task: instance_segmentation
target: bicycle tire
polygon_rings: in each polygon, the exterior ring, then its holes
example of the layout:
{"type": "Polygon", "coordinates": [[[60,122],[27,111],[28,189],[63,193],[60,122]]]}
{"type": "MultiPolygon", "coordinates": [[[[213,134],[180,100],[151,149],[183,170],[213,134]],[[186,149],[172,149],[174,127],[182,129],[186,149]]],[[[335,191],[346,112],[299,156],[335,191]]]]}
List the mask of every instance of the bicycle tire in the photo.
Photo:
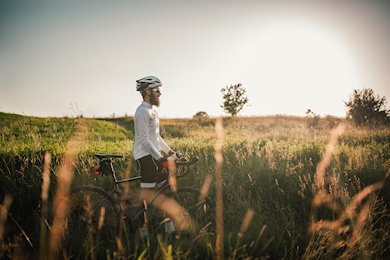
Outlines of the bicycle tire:
{"type": "Polygon", "coordinates": [[[86,186],[76,188],[71,191],[70,202],[70,212],[66,227],[66,235],[64,243],[64,248],[68,256],[73,259],[107,258],[108,255],[112,255],[117,249],[116,238],[119,226],[120,215],[116,206],[114,199],[106,192],[96,187],[90,187],[86,186]],[[102,212],[104,207],[104,215],[102,212]]]}
{"type": "Polygon", "coordinates": [[[208,258],[212,256],[212,253],[209,246],[213,239],[215,226],[214,210],[211,202],[207,197],[199,200],[201,194],[199,190],[192,188],[182,187],[184,188],[179,188],[174,196],[176,200],[186,211],[192,223],[192,229],[181,231],[178,227],[176,231],[175,248],[184,252],[189,258],[208,258]]]}
{"type": "MultiPolygon", "coordinates": [[[[198,199],[201,194],[199,190],[192,188],[182,187],[184,188],[178,188],[176,192],[171,192],[168,185],[163,193],[166,196],[173,198],[179,205],[185,209],[185,215],[175,217],[180,218],[175,221],[175,228],[177,232],[183,229],[179,226],[187,227],[187,231],[195,235],[199,235],[200,232],[206,232],[212,229],[213,220],[212,208],[210,200],[206,197],[200,201],[198,199]]],[[[163,229],[164,220],[162,210],[152,205],[148,208],[147,212],[149,224],[149,228],[153,233],[164,232],[163,229]]]]}
{"type": "Polygon", "coordinates": [[[189,188],[183,187],[178,189],[175,195],[175,200],[185,209],[186,209],[191,218],[194,223],[195,233],[196,235],[200,235],[200,232],[205,232],[212,231],[213,227],[213,222],[214,222],[212,209],[211,202],[207,197],[199,200],[201,194],[199,190],[193,188],[189,188]]]}

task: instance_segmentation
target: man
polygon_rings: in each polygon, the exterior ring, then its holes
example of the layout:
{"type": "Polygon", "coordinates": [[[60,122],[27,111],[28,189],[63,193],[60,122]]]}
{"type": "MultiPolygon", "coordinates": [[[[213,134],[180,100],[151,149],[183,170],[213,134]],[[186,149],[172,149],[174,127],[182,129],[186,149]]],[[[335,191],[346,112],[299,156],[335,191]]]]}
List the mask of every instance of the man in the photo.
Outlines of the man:
{"type": "Polygon", "coordinates": [[[157,77],[149,76],[141,79],[137,80],[137,90],[141,93],[143,100],[142,104],[137,109],[134,118],[135,137],[134,150],[134,157],[137,161],[141,169],[141,188],[155,188],[159,170],[167,160],[167,159],[162,156],[161,151],[163,151],[169,156],[173,155],[174,153],[161,136],[159,130],[159,120],[157,112],[153,108],[153,106],[159,107],[161,92],[160,93],[161,82],[157,77]]]}
{"type": "MultiPolygon", "coordinates": [[[[161,92],[160,93],[161,82],[157,77],[149,76],[138,80],[136,89],[142,94],[143,101],[136,111],[134,118],[135,139],[134,148],[134,157],[141,169],[141,200],[144,200],[144,208],[146,205],[146,201],[150,200],[151,189],[155,188],[157,184],[167,178],[167,176],[162,176],[161,169],[167,165],[167,160],[161,153],[162,150],[169,156],[175,156],[175,154],[160,135],[159,128],[159,120],[157,112],[153,108],[153,106],[159,107],[161,92]]],[[[144,220],[141,220],[143,225],[140,230],[142,238],[147,236],[146,221],[146,215],[144,215],[144,220]]],[[[175,229],[172,221],[170,220],[166,223],[165,228],[166,232],[173,233],[175,229]]]]}

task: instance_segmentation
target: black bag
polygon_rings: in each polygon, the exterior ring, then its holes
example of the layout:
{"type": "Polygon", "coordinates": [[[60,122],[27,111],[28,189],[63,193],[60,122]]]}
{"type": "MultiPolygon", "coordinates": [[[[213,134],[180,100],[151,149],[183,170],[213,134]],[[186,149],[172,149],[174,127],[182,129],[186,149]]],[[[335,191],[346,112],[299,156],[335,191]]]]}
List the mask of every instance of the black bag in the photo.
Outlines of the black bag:
{"type": "Polygon", "coordinates": [[[111,175],[112,171],[110,163],[108,160],[101,160],[100,159],[98,172],[103,175],[111,175]]]}

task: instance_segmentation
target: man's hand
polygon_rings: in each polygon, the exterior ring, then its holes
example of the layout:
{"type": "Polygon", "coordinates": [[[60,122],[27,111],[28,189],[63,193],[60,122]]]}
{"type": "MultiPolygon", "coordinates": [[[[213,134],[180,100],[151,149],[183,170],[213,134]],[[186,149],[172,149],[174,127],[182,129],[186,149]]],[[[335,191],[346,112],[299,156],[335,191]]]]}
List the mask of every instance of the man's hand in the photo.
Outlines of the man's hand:
{"type": "Polygon", "coordinates": [[[179,152],[171,150],[168,152],[168,156],[171,157],[176,161],[180,160],[183,155],[179,152]]]}
{"type": "Polygon", "coordinates": [[[174,159],[175,160],[180,160],[181,159],[183,155],[179,152],[174,152],[172,156],[174,159]]]}

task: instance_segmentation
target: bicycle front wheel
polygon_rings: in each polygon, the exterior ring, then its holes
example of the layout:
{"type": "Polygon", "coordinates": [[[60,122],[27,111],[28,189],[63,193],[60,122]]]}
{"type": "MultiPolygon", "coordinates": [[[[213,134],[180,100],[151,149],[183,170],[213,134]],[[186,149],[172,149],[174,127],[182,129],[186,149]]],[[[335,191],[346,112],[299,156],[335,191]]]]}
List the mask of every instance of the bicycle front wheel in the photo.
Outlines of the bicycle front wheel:
{"type": "Polygon", "coordinates": [[[190,188],[179,188],[175,194],[175,198],[180,205],[185,209],[192,224],[192,228],[191,232],[195,237],[199,237],[212,234],[214,230],[214,216],[210,200],[206,197],[207,198],[200,198],[200,191],[196,189],[190,188]]]}
{"type": "Polygon", "coordinates": [[[66,235],[64,245],[66,252],[70,258],[81,259],[88,259],[105,258],[113,253],[117,249],[116,241],[116,237],[119,225],[119,212],[115,206],[115,202],[109,194],[99,188],[93,187],[82,187],[72,190],[70,198],[70,213],[66,227],[66,235]]]}

